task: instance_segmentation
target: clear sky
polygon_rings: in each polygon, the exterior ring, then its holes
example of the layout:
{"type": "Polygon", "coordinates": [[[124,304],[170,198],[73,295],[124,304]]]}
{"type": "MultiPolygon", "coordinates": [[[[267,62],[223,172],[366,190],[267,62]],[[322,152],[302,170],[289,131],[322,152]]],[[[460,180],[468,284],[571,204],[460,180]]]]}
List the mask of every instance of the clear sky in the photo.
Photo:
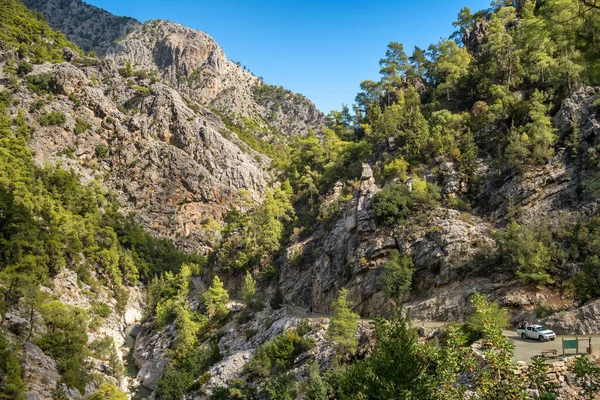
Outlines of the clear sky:
{"type": "Polygon", "coordinates": [[[366,79],[378,80],[379,60],[385,53],[387,44],[391,41],[403,43],[409,56],[415,45],[425,47],[449,36],[453,30],[452,24],[462,6],[468,6],[474,11],[489,7],[490,0],[345,0],[310,0],[294,1],[272,0],[83,0],[115,14],[133,17],[141,21],[158,18],[173,21],[208,33],[219,43],[230,60],[241,62],[257,76],[262,76],[266,83],[283,86],[308,97],[324,112],[341,109],[342,104],[352,105],[360,82],[366,79]]]}

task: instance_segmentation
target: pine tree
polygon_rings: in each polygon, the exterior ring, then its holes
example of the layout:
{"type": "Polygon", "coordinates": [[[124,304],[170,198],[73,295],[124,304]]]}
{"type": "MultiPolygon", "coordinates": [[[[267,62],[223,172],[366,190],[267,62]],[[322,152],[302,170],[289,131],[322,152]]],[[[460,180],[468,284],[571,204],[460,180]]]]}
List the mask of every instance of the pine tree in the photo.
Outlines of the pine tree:
{"type": "Polygon", "coordinates": [[[355,353],[358,345],[358,340],[355,335],[356,333],[358,321],[361,316],[351,311],[352,303],[347,300],[348,291],[344,288],[339,291],[338,298],[332,302],[332,306],[334,310],[334,314],[330,321],[330,325],[327,332],[330,340],[335,343],[337,355],[341,357],[345,355],[351,355],[355,353]]]}
{"type": "Polygon", "coordinates": [[[396,304],[400,303],[406,291],[410,288],[414,269],[413,263],[411,259],[405,255],[401,256],[397,249],[390,252],[390,259],[384,266],[384,272],[380,275],[378,279],[383,285],[384,292],[389,295],[396,304]]]}
{"type": "Polygon", "coordinates": [[[256,292],[256,283],[249,271],[247,271],[244,278],[244,282],[241,288],[240,292],[240,296],[242,300],[247,306],[251,306],[255,296],[256,292]]]}
{"type": "Polygon", "coordinates": [[[212,285],[203,295],[203,299],[207,315],[211,318],[215,318],[219,319],[223,317],[227,314],[227,310],[226,306],[229,300],[229,296],[227,290],[223,288],[223,284],[218,275],[215,275],[212,285]]]}

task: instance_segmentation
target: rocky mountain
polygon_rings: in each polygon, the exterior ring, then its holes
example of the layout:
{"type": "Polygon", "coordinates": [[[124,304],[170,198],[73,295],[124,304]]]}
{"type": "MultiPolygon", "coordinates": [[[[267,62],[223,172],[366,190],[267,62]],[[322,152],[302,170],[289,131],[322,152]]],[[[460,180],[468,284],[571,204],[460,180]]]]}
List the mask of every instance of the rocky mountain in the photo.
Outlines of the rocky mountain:
{"type": "Polygon", "coordinates": [[[127,210],[135,212],[145,227],[156,232],[158,236],[170,238],[184,247],[194,249],[215,239],[214,221],[219,221],[235,200],[239,190],[247,190],[258,202],[269,179],[268,167],[270,160],[254,151],[225,126],[219,117],[209,110],[191,101],[175,90],[161,83],[137,77],[123,78],[112,60],[101,61],[88,59],[94,66],[78,66],[69,63],[37,65],[25,79],[53,81],[52,101],[48,102],[44,91],[33,94],[25,83],[14,94],[21,107],[29,111],[27,118],[36,128],[30,143],[31,147],[36,150],[36,160],[40,165],[61,163],[65,168],[71,168],[83,177],[84,181],[100,180],[107,189],[117,192],[127,210]],[[65,121],[58,125],[43,126],[37,122],[43,116],[53,113],[64,115],[65,121]]]}
{"type": "Polygon", "coordinates": [[[26,3],[33,9],[42,11],[53,28],[65,32],[68,38],[86,50],[93,49],[98,53],[116,61],[120,67],[129,62],[134,69],[156,74],[159,78],[190,98],[210,109],[215,109],[231,117],[243,126],[249,125],[247,119],[259,124],[259,128],[252,129],[257,136],[275,142],[287,141],[294,135],[305,135],[309,129],[318,131],[324,126],[324,115],[305,97],[287,90],[267,84],[237,64],[227,59],[223,50],[208,34],[167,21],[150,21],[140,25],[135,20],[118,17],[78,0],[45,2],[33,0],[26,3]]]}
{"type": "MultiPolygon", "coordinates": [[[[600,242],[600,89],[589,54],[573,61],[586,64],[565,72],[558,63],[539,76],[537,61],[528,59],[527,28],[544,26],[543,14],[553,3],[518,11],[509,5],[473,14],[461,12],[464,48],[449,40],[432,46],[430,54],[408,58],[398,43],[391,43],[382,62],[382,81],[362,83],[355,115],[333,114],[327,120],[305,97],[265,83],[231,60],[208,34],[170,22],[124,19],[78,1],[25,1],[29,6],[43,12],[50,24],[87,50],[94,50],[103,57],[88,57],[58,34],[49,40],[34,35],[43,21],[13,0],[6,0],[7,45],[0,46],[0,257],[0,395],[9,390],[32,399],[68,398],[121,399],[119,390],[150,399],[299,398],[361,398],[366,387],[383,391],[374,398],[427,398],[440,386],[457,389],[448,399],[477,398],[491,381],[500,398],[523,398],[546,391],[575,400],[583,389],[572,360],[561,361],[534,376],[526,375],[540,366],[516,364],[502,327],[524,321],[541,321],[560,333],[593,334],[600,330],[598,281],[600,242]],[[523,62],[506,81],[506,71],[497,69],[494,34],[514,35],[523,62]],[[422,324],[417,338],[408,318],[397,311],[401,304],[422,324]],[[82,349],[77,356],[60,350],[64,336],[82,349]],[[405,385],[416,370],[426,372],[405,385]],[[123,363],[130,367],[129,377],[123,377],[123,363]],[[458,323],[438,330],[442,322],[458,323]],[[573,70],[582,74],[570,81],[573,70]]],[[[576,33],[581,37],[596,31],[584,17],[576,33]]],[[[562,55],[549,46],[546,60],[562,55]]],[[[593,36],[579,52],[599,42],[593,36]]]]}
{"type": "Polygon", "coordinates": [[[25,0],[25,5],[31,9],[42,12],[45,18],[54,29],[65,33],[68,39],[77,44],[86,52],[94,51],[99,55],[104,55],[113,42],[131,31],[141,24],[133,18],[116,16],[102,9],[77,0],[25,0]]]}

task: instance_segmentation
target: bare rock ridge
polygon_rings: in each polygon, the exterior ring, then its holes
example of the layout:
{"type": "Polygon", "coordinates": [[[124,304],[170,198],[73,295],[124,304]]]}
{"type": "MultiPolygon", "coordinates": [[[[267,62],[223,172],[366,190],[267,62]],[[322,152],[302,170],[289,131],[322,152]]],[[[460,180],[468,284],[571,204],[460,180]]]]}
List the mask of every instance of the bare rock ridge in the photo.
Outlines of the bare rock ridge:
{"type": "Polygon", "coordinates": [[[93,50],[100,55],[104,55],[107,49],[112,46],[112,42],[134,29],[140,22],[133,18],[116,16],[102,9],[77,0],[24,0],[23,2],[28,8],[42,12],[50,25],[56,30],[63,32],[69,40],[76,43],[87,52],[93,50]]]}
{"type": "Polygon", "coordinates": [[[55,29],[65,32],[68,38],[86,50],[94,49],[100,55],[105,55],[121,65],[130,62],[134,69],[152,72],[177,90],[209,108],[236,118],[246,118],[258,123],[261,127],[257,134],[270,140],[285,140],[292,135],[305,135],[309,129],[319,131],[325,123],[325,116],[305,97],[282,88],[264,84],[262,80],[247,71],[238,64],[227,59],[223,50],[208,34],[167,21],[156,20],[147,22],[142,25],[134,19],[116,16],[78,0],[26,0],[26,6],[43,12],[50,25],[55,29]]]}

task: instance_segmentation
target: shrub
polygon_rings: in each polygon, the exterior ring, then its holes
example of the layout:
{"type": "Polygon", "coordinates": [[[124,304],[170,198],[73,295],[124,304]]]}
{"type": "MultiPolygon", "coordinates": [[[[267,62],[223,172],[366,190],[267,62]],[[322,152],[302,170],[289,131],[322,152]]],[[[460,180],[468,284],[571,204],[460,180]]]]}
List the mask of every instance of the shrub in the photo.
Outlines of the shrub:
{"type": "Polygon", "coordinates": [[[276,337],[270,342],[263,345],[258,348],[249,362],[244,367],[244,371],[252,377],[263,378],[276,374],[285,372],[292,368],[294,359],[300,354],[309,350],[315,343],[311,340],[300,337],[296,331],[289,330],[276,337]]]}
{"type": "Polygon", "coordinates": [[[401,256],[398,250],[391,250],[389,261],[384,266],[384,271],[377,280],[383,284],[384,292],[397,302],[401,301],[404,294],[409,289],[411,285],[414,268],[412,260],[404,254],[401,256]]]}
{"type": "Polygon", "coordinates": [[[403,221],[413,207],[413,202],[408,187],[402,184],[391,183],[386,185],[383,190],[374,195],[373,200],[373,209],[374,215],[377,221],[386,225],[391,225],[403,221]]]}
{"type": "Polygon", "coordinates": [[[383,169],[383,178],[386,180],[394,179],[395,178],[399,179],[403,181],[407,179],[407,171],[409,164],[401,157],[393,160],[387,163],[386,164],[383,169]]]}
{"type": "Polygon", "coordinates": [[[49,73],[44,73],[37,75],[30,75],[25,78],[28,83],[28,88],[35,93],[40,95],[49,94],[58,94],[62,89],[59,83],[55,79],[51,77],[49,73]]]}
{"type": "Polygon", "coordinates": [[[76,124],[74,128],[74,133],[76,134],[80,134],[90,129],[91,128],[91,124],[82,119],[77,117],[76,120],[76,124]]]}
{"type": "Polygon", "coordinates": [[[109,148],[105,145],[98,145],[95,149],[95,155],[99,158],[101,159],[106,157],[109,153],[109,148]]]}
{"type": "Polygon", "coordinates": [[[46,114],[41,115],[38,122],[42,126],[62,126],[66,121],[66,115],[60,112],[53,111],[46,114]]]}

